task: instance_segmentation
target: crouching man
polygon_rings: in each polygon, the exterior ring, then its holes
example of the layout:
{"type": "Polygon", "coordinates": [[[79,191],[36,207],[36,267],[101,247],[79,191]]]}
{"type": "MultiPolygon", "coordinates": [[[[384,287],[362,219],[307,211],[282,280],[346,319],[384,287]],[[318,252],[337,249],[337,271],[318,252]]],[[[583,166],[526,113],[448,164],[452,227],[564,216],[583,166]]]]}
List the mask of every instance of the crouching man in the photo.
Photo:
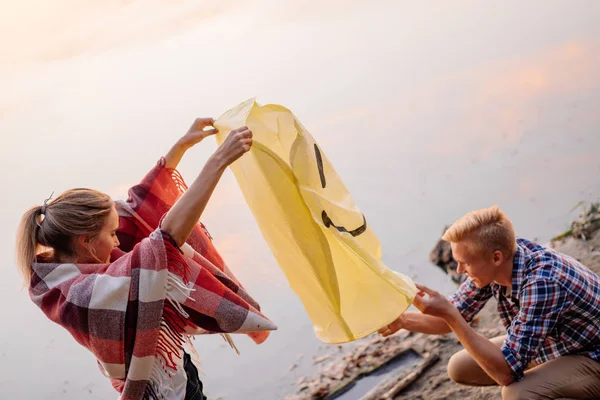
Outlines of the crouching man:
{"type": "Polygon", "coordinates": [[[449,362],[448,373],[451,379],[465,385],[501,385],[503,399],[600,398],[600,277],[572,258],[522,238],[516,238],[511,221],[497,206],[469,213],[454,223],[441,238],[451,243],[453,255],[458,264],[458,272],[467,274],[468,278],[453,296],[448,298],[424,286],[418,285],[420,292],[413,302],[420,312],[407,312],[379,332],[385,337],[401,329],[430,334],[445,334],[453,330],[465,349],[453,355],[449,362]],[[490,340],[480,335],[468,324],[492,296],[498,303],[497,309],[508,334],[490,340]]]}

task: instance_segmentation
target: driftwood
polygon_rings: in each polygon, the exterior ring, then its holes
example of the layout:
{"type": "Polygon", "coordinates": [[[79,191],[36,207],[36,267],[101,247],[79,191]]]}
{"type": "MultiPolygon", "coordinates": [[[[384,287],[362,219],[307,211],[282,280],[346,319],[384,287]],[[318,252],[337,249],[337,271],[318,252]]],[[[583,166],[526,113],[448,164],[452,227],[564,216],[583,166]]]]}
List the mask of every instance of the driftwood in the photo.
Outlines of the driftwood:
{"type": "Polygon", "coordinates": [[[317,373],[314,377],[299,381],[299,386],[295,395],[287,396],[286,400],[308,400],[327,399],[344,390],[351,384],[363,376],[371,373],[396,358],[409,351],[420,353],[421,345],[415,342],[416,336],[407,332],[403,332],[386,338],[376,336],[372,340],[361,343],[348,353],[327,357],[331,358],[317,373]]]}
{"type": "Polygon", "coordinates": [[[408,387],[412,384],[426,371],[440,359],[436,351],[429,354],[421,364],[407,375],[387,392],[381,399],[387,400],[391,400],[399,393],[408,387]]]}
{"type": "Polygon", "coordinates": [[[299,379],[296,393],[290,396],[286,396],[286,400],[322,400],[329,399],[346,390],[352,383],[384,366],[393,360],[408,353],[416,353],[425,358],[413,366],[399,367],[400,373],[395,373],[393,377],[386,379],[377,385],[379,397],[372,397],[372,399],[381,399],[383,395],[393,389],[398,390],[397,385],[401,380],[407,386],[416,380],[428,368],[437,361],[437,348],[445,338],[410,333],[405,331],[385,338],[376,336],[372,340],[361,343],[349,352],[335,356],[328,362],[311,378],[299,379]],[[409,375],[413,376],[411,381],[405,381],[409,375]],[[415,369],[420,370],[416,375],[412,374],[415,369]],[[382,388],[383,382],[387,382],[386,387],[382,388]]]}
{"type": "MultiPolygon", "coordinates": [[[[407,375],[408,371],[404,368],[400,368],[399,371],[392,373],[392,375],[384,380],[385,381],[379,383],[376,387],[372,389],[359,400],[377,400],[381,399],[381,396],[386,393],[394,387],[398,381],[402,379],[407,375]]],[[[400,352],[396,357],[400,357],[404,354],[410,352],[414,352],[414,348],[410,347],[400,352]]]]}
{"type": "Polygon", "coordinates": [[[372,400],[391,399],[397,394],[412,384],[429,368],[439,360],[439,357],[436,351],[428,354],[423,355],[424,359],[417,365],[411,369],[407,370],[403,368],[393,374],[380,383],[361,398],[360,400],[372,400]]]}

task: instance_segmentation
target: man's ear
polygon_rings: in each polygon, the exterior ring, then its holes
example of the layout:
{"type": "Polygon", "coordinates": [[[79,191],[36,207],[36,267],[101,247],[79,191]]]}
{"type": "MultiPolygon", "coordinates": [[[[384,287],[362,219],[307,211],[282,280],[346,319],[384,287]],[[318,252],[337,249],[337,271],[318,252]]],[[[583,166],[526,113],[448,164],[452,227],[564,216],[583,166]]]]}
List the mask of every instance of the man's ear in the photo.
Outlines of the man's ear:
{"type": "Polygon", "coordinates": [[[495,250],[492,256],[492,257],[494,265],[497,266],[501,265],[503,263],[504,259],[503,253],[499,250],[495,250]]]}

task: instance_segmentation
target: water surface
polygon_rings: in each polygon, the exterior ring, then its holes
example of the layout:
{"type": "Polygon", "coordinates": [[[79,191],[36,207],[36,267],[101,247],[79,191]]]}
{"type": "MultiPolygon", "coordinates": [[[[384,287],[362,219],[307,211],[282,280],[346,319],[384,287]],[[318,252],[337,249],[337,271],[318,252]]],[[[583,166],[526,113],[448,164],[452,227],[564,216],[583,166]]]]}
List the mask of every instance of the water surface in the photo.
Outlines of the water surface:
{"type": "MultiPolygon", "coordinates": [[[[322,1],[208,1],[204,2],[124,1],[25,0],[18,2],[0,1],[0,113],[0,159],[2,194],[0,243],[4,272],[0,285],[0,398],[35,399],[107,399],[116,394],[97,369],[94,359],[61,328],[48,321],[21,290],[13,259],[14,230],[22,213],[31,205],[40,204],[50,193],[87,185],[122,198],[197,116],[216,116],[249,97],[291,108],[321,145],[381,240],[386,265],[448,294],[454,287],[426,260],[444,225],[473,209],[498,204],[508,213],[520,235],[544,241],[566,229],[574,203],[600,197],[600,134],[600,2],[546,0],[487,2],[471,0],[410,2],[378,0],[369,2],[322,1]]],[[[236,356],[219,337],[198,338],[195,343],[203,362],[204,380],[208,395],[225,399],[276,400],[291,392],[297,379],[313,370],[313,356],[329,350],[315,339],[309,319],[274,261],[229,171],[220,183],[203,217],[225,259],[280,329],[260,347],[243,337],[237,340],[242,356],[236,356]]],[[[212,138],[189,152],[179,169],[191,181],[216,146],[212,138]]]]}

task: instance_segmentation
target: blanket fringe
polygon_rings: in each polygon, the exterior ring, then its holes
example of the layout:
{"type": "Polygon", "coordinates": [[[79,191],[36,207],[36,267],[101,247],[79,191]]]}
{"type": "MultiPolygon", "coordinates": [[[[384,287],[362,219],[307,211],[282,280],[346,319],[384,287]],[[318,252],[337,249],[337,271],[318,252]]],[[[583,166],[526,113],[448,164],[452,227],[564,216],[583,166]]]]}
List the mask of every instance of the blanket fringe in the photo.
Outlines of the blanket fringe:
{"type": "Polygon", "coordinates": [[[165,399],[167,394],[173,390],[170,386],[170,381],[173,375],[167,370],[167,366],[161,361],[163,359],[157,358],[153,366],[146,392],[145,398],[152,400],[161,400],[165,399]]]}
{"type": "Polygon", "coordinates": [[[189,318],[189,314],[184,310],[181,304],[177,301],[175,296],[179,293],[181,295],[185,298],[193,301],[195,300],[190,297],[190,293],[194,290],[185,286],[182,281],[179,277],[169,272],[166,287],[167,289],[166,298],[170,303],[174,309],[178,311],[179,314],[185,318],[189,318]]]}
{"type": "Polygon", "coordinates": [[[169,242],[165,240],[165,248],[167,255],[167,268],[171,274],[173,274],[175,279],[176,278],[181,281],[181,286],[182,290],[189,290],[186,285],[189,283],[189,277],[191,270],[188,264],[185,260],[179,248],[175,247],[174,245],[169,242]]]}
{"type": "MultiPolygon", "coordinates": [[[[182,359],[184,343],[190,343],[185,332],[186,320],[190,317],[183,307],[183,303],[188,300],[196,301],[190,296],[194,289],[187,286],[191,271],[180,250],[171,243],[165,240],[165,248],[167,255],[167,266],[168,272],[165,284],[166,293],[162,319],[160,326],[159,335],[156,346],[155,359],[146,393],[148,400],[163,400],[172,389],[169,385],[170,380],[177,372],[178,365],[175,358],[182,359]]],[[[178,172],[174,169],[172,176],[175,182],[181,190],[185,191],[186,186],[178,172]]],[[[222,337],[239,355],[240,352],[229,334],[223,332],[222,337]]]]}
{"type": "Polygon", "coordinates": [[[226,342],[236,351],[237,355],[240,355],[240,352],[232,338],[230,334],[226,333],[221,334],[221,335],[226,342]]]}
{"type": "MultiPolygon", "coordinates": [[[[172,268],[169,268],[166,284],[166,297],[167,301],[164,306],[162,320],[160,324],[159,336],[156,344],[155,359],[147,389],[147,397],[151,400],[163,400],[172,389],[169,384],[173,376],[177,373],[178,367],[177,363],[175,359],[182,359],[182,352],[183,346],[186,342],[186,336],[184,330],[186,323],[186,319],[190,317],[177,299],[184,299],[183,301],[191,299],[190,295],[193,290],[186,286],[182,277],[172,272],[172,268]]],[[[182,257],[177,253],[178,258],[182,257]]],[[[169,262],[169,266],[173,264],[169,262]]]]}
{"type": "Polygon", "coordinates": [[[188,189],[188,188],[183,178],[179,172],[175,169],[173,169],[171,173],[171,177],[173,180],[175,184],[182,194],[183,193],[188,189]]]}

